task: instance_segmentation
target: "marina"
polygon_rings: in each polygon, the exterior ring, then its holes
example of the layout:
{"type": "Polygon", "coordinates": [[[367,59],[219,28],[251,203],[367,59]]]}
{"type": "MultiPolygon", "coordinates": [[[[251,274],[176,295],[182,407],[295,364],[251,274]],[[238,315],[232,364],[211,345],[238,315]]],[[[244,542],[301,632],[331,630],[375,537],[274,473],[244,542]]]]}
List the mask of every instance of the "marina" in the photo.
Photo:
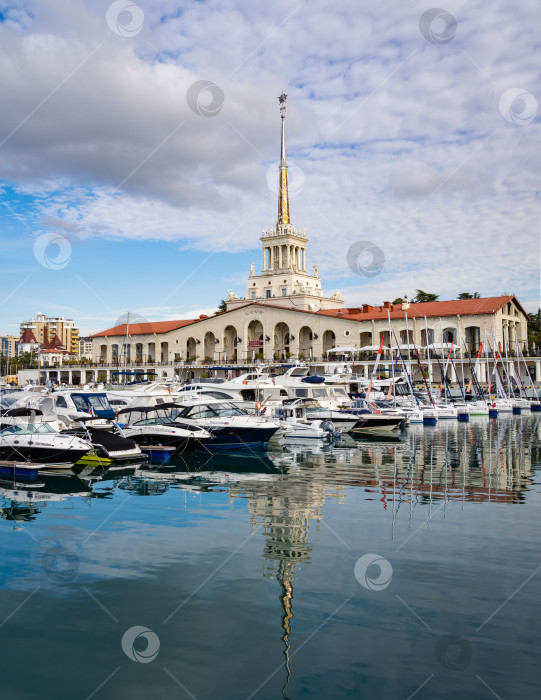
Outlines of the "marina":
{"type": "Polygon", "coordinates": [[[141,3],[122,0],[49,6],[30,0],[0,10],[1,154],[0,397],[0,629],[2,648],[0,695],[7,700],[341,700],[538,700],[541,696],[541,309],[539,305],[539,195],[536,141],[541,133],[536,92],[538,25],[534,4],[492,4],[489,18],[475,3],[426,10],[413,3],[141,3]]]}
{"type": "Polygon", "coordinates": [[[453,693],[482,700],[488,684],[500,697],[537,698],[539,687],[537,657],[541,649],[535,613],[541,602],[535,578],[539,526],[541,417],[509,414],[496,420],[445,421],[433,426],[413,425],[395,435],[369,436],[342,444],[270,445],[266,452],[194,453],[172,457],[170,464],[123,464],[114,469],[87,467],[42,472],[34,485],[3,478],[1,485],[3,578],[2,615],[10,643],[4,650],[3,686],[34,696],[51,692],[61,668],[65,695],[87,697],[111,675],[104,697],[122,696],[131,681],[134,666],[119,648],[125,631],[139,625],[153,632],[159,641],[158,663],[137,669],[138,693],[164,697],[274,698],[359,696],[407,698],[425,681],[431,698],[453,685],[453,693]],[[38,617],[49,638],[32,663],[32,673],[21,675],[19,662],[38,641],[33,633],[38,617]],[[360,571],[368,554],[381,563],[360,571]]]}

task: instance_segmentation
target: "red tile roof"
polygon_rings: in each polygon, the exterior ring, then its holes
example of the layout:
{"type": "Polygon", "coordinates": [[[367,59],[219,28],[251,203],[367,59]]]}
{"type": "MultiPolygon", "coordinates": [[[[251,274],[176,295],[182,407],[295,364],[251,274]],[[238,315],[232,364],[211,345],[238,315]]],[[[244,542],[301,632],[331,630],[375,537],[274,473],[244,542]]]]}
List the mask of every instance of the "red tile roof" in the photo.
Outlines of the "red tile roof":
{"type": "Polygon", "coordinates": [[[46,350],[53,349],[53,350],[58,349],[64,350],[65,348],[60,339],[58,336],[54,336],[54,338],[50,341],[44,342],[42,346],[42,348],[46,350]]]}
{"type": "MultiPolygon", "coordinates": [[[[493,314],[512,300],[521,311],[527,316],[522,306],[514,296],[502,296],[474,299],[441,301],[418,303],[411,303],[407,310],[408,318],[436,317],[493,314]]],[[[342,318],[352,321],[387,320],[387,308],[382,305],[378,306],[365,305],[366,311],[361,307],[357,307],[311,311],[261,302],[247,300],[246,304],[240,305],[228,311],[208,317],[222,316],[250,306],[262,306],[273,309],[278,309],[306,314],[327,316],[335,318],[342,318]]],[[[129,336],[137,335],[166,333],[193,324],[203,322],[206,318],[197,319],[129,324],[129,336]]],[[[93,338],[126,335],[126,323],[89,336],[93,338]]],[[[402,309],[402,304],[394,305],[389,309],[391,319],[400,319],[405,317],[405,313],[402,309]]]]}
{"type": "Polygon", "coordinates": [[[21,337],[19,341],[21,343],[36,343],[37,345],[37,341],[34,335],[32,330],[28,328],[27,328],[23,330],[21,337]]]}
{"type": "MultiPolygon", "coordinates": [[[[408,318],[460,316],[492,314],[504,307],[507,303],[513,300],[519,309],[527,316],[525,311],[514,296],[500,296],[487,298],[411,303],[407,311],[408,318]]],[[[365,310],[359,307],[317,311],[318,315],[323,315],[357,321],[368,320],[387,320],[387,309],[383,305],[377,306],[365,305],[365,310]]],[[[398,319],[406,317],[401,304],[395,304],[389,309],[391,319],[398,319]]]]}
{"type": "MultiPolygon", "coordinates": [[[[129,324],[129,336],[135,335],[156,334],[166,333],[186,326],[194,323],[196,320],[178,320],[176,321],[165,321],[159,322],[137,323],[129,324]]],[[[114,336],[126,336],[126,324],[122,324],[112,328],[102,331],[91,336],[92,338],[114,336]]]]}

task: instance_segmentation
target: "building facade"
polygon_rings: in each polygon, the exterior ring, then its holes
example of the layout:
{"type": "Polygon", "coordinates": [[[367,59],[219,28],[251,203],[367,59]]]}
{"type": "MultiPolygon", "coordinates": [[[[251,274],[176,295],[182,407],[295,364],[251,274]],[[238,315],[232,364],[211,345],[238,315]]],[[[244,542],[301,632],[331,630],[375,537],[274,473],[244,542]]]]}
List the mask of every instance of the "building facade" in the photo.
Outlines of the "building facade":
{"type": "Polygon", "coordinates": [[[37,342],[41,345],[49,343],[58,337],[62,346],[71,353],[77,353],[79,349],[78,345],[79,339],[79,331],[74,321],[63,317],[49,317],[39,312],[35,318],[20,324],[21,335],[26,329],[31,330],[37,342]]]}
{"type": "Polygon", "coordinates": [[[340,291],[327,296],[322,287],[317,264],[313,274],[308,274],[306,262],[308,241],[305,232],[294,228],[290,222],[284,123],[286,95],[279,97],[281,116],[281,156],[279,174],[278,214],[276,226],[262,235],[263,265],[260,274],[255,274],[255,264],[251,265],[245,297],[239,297],[230,289],[226,301],[226,311],[210,316],[203,315],[196,319],[115,326],[92,336],[92,355],[94,360],[105,364],[206,362],[211,363],[239,363],[262,359],[269,362],[293,359],[322,360],[335,348],[344,347],[369,353],[382,342],[386,348],[416,344],[417,349],[436,344],[444,345],[452,343],[468,354],[476,353],[481,343],[514,349],[516,341],[522,348],[527,339],[527,315],[516,298],[511,296],[394,305],[384,301],[380,306],[366,305],[345,309],[340,291]]]}
{"type": "Polygon", "coordinates": [[[20,336],[12,335],[2,335],[0,338],[0,355],[5,358],[15,356],[17,353],[17,345],[19,341],[20,336]]]}
{"type": "Polygon", "coordinates": [[[219,363],[251,361],[259,357],[267,361],[294,359],[323,359],[336,347],[347,347],[370,353],[382,340],[385,348],[414,345],[419,349],[432,345],[453,343],[465,353],[475,354],[482,343],[493,348],[501,347],[513,351],[517,341],[522,351],[527,338],[527,316],[515,296],[507,296],[470,300],[441,301],[397,306],[385,301],[382,305],[314,312],[276,306],[257,301],[247,303],[235,309],[212,316],[191,320],[136,324],[127,330],[125,325],[103,331],[93,336],[93,358],[104,363],[133,362],[169,363],[191,361],[219,363]]]}
{"type": "Polygon", "coordinates": [[[78,343],[78,358],[81,359],[85,358],[91,360],[93,356],[93,348],[92,337],[89,336],[85,337],[80,337],[78,343]]]}

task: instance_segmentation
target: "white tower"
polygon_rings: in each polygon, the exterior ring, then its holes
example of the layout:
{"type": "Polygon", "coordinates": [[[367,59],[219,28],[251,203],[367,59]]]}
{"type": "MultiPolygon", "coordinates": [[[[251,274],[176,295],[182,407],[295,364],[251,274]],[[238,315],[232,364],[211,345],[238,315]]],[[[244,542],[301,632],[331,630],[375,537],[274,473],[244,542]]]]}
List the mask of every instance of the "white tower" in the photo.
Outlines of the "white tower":
{"type": "Polygon", "coordinates": [[[249,301],[256,301],[279,306],[288,306],[306,310],[316,310],[332,308],[339,308],[344,304],[341,295],[338,291],[330,297],[324,296],[318,270],[318,265],[314,265],[314,274],[308,274],[306,267],[306,249],[308,241],[305,231],[294,228],[290,222],[285,136],[286,94],[282,93],[279,98],[281,118],[281,155],[278,179],[278,219],[275,227],[263,232],[261,238],[263,250],[263,265],[261,274],[255,275],[255,264],[251,265],[246,296],[243,300],[230,293],[227,300],[227,308],[231,309],[249,301]]]}

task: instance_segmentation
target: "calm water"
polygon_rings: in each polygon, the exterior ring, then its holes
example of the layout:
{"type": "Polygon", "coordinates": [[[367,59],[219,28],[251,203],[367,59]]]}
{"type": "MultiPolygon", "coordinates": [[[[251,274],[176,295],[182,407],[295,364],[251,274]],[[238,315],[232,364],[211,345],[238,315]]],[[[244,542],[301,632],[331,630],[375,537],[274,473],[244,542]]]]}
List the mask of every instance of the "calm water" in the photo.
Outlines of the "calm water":
{"type": "Polygon", "coordinates": [[[1,482],[2,591],[0,595],[1,697],[13,700],[72,698],[118,699],[361,698],[414,698],[530,699],[541,697],[540,651],[541,557],[540,419],[535,414],[428,427],[412,426],[395,440],[360,440],[314,453],[301,447],[273,449],[261,455],[192,458],[171,468],[131,467],[116,471],[42,476],[37,487],[19,490],[1,482]]]}

